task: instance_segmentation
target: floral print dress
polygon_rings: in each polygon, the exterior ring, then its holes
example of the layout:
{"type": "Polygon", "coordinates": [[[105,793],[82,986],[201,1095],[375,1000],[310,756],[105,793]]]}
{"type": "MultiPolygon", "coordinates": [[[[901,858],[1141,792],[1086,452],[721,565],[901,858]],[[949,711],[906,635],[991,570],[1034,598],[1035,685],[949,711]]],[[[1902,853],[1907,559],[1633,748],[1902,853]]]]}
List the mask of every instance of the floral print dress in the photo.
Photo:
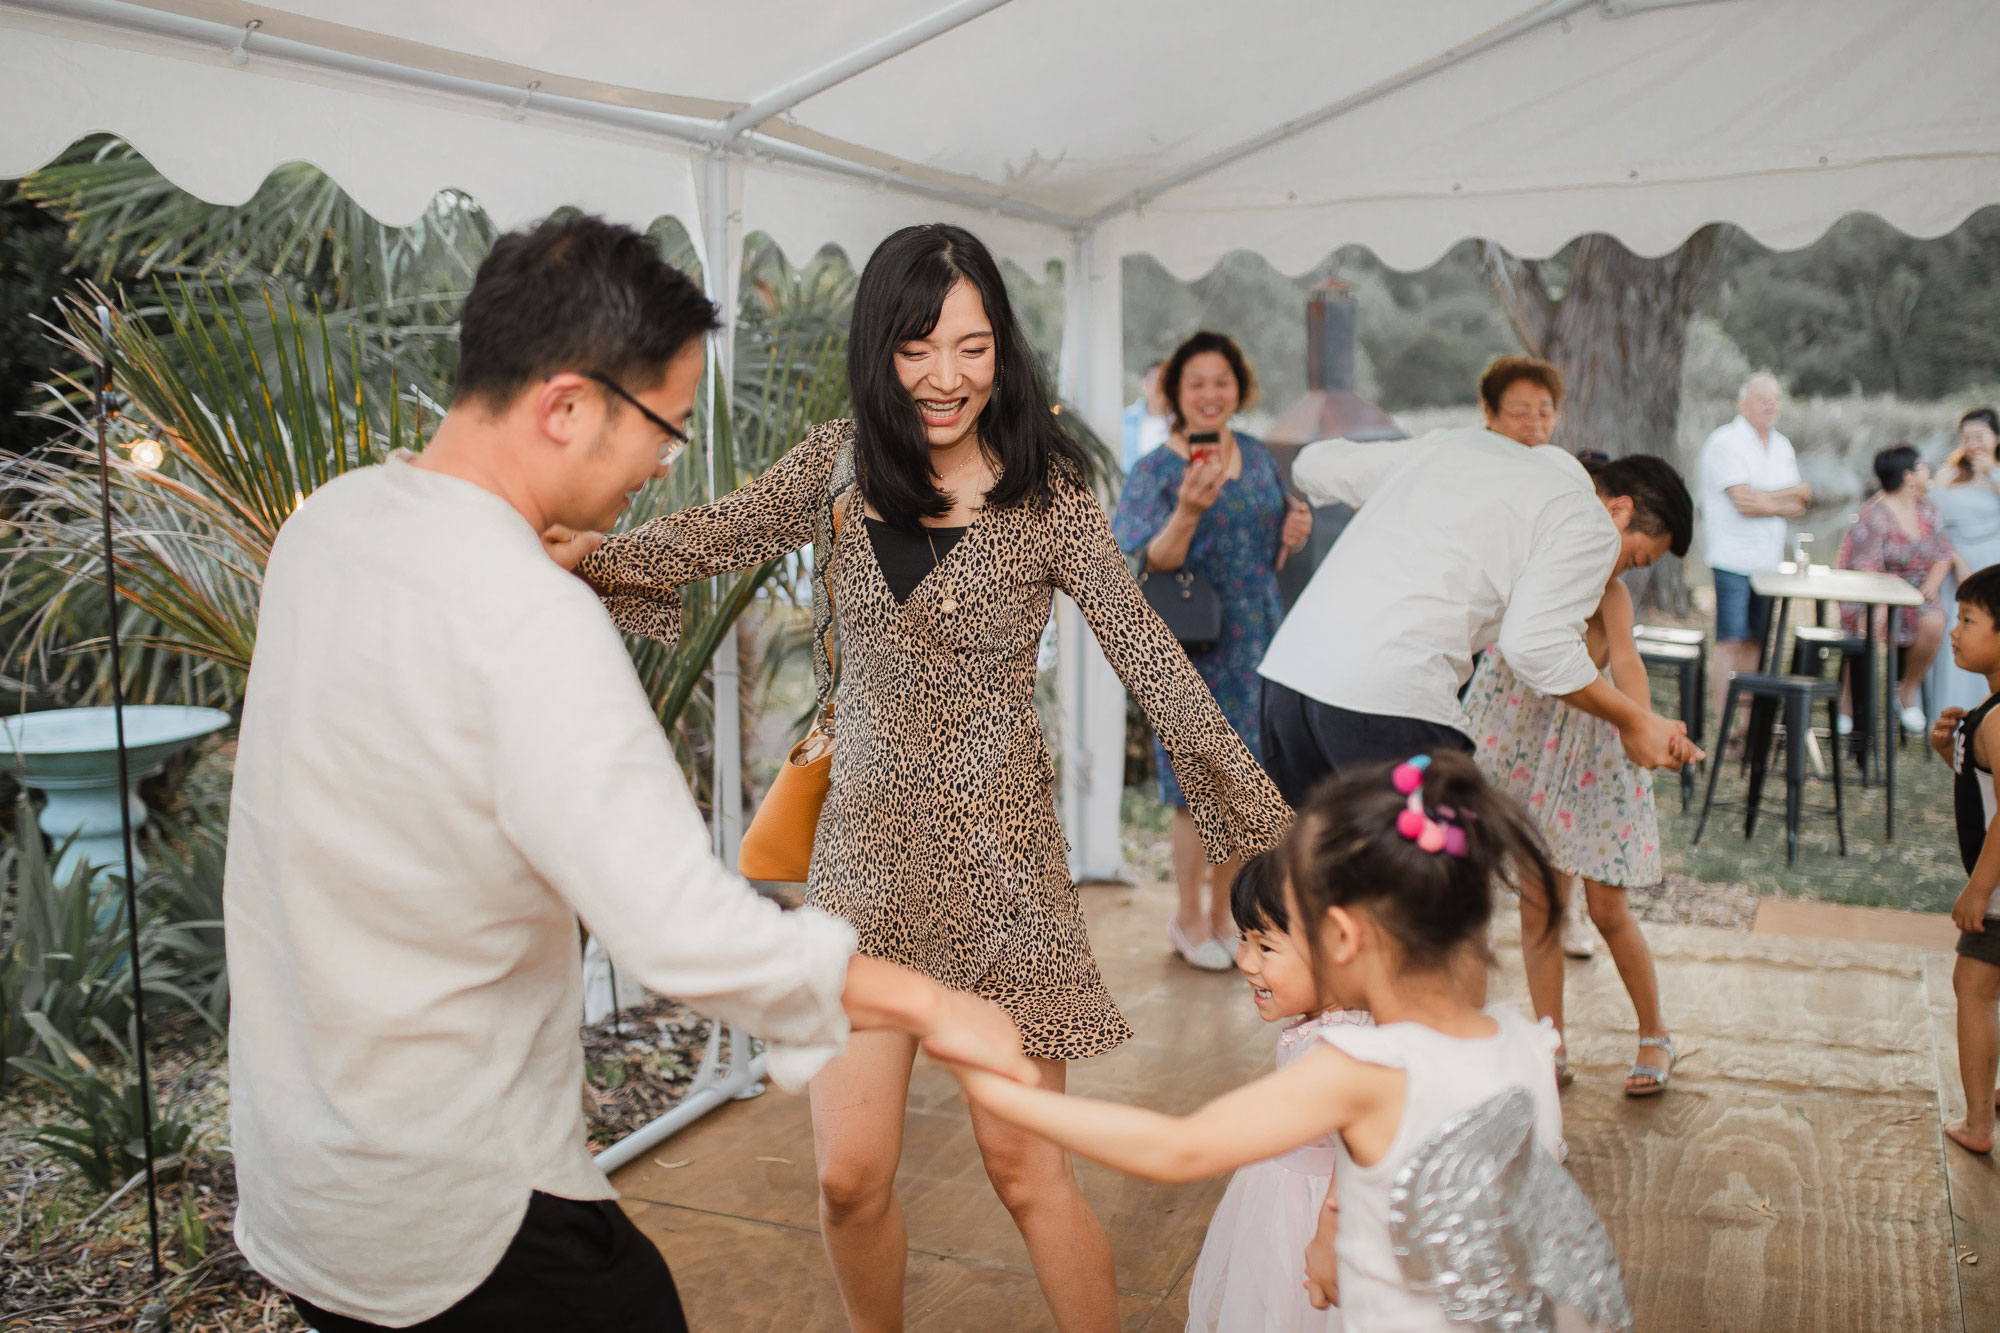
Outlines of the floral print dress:
{"type": "Polygon", "coordinates": [[[1635,766],[1625,754],[1614,725],[1524,686],[1496,649],[1489,649],[1477,666],[1464,701],[1480,767],[1494,784],[1523,804],[1536,819],[1558,869],[1613,887],[1638,888],[1657,884],[1663,876],[1651,771],[1635,766]]]}
{"type": "MultiPolygon", "coordinates": [[[[1239,432],[1235,436],[1242,462],[1241,476],[1226,483],[1214,505],[1199,520],[1183,566],[1215,586],[1223,606],[1222,639],[1214,648],[1190,658],[1245,747],[1261,762],[1260,735],[1261,680],[1256,671],[1284,614],[1275,568],[1286,510],[1285,492],[1275,460],[1259,439],[1239,432]]],[[[1172,517],[1188,462],[1166,446],[1143,455],[1127,478],[1112,526],[1119,546],[1131,557],[1144,549],[1172,517]]],[[[1184,808],[1187,803],[1167,755],[1156,738],[1155,751],[1163,803],[1184,808]]]]}
{"type": "MultiPolygon", "coordinates": [[[[1837,561],[1838,568],[1886,572],[1920,588],[1936,562],[1953,559],[1954,550],[1937,507],[1927,497],[1917,500],[1918,532],[1914,538],[1905,531],[1879,492],[1861,506],[1855,523],[1843,537],[1837,561]]],[[[1941,601],[1935,597],[1920,608],[1894,607],[1895,643],[1906,648],[1915,641],[1919,612],[1943,612],[1941,601]]],[[[1850,635],[1861,635],[1864,629],[1861,604],[1841,604],[1843,630],[1850,635]]]]}

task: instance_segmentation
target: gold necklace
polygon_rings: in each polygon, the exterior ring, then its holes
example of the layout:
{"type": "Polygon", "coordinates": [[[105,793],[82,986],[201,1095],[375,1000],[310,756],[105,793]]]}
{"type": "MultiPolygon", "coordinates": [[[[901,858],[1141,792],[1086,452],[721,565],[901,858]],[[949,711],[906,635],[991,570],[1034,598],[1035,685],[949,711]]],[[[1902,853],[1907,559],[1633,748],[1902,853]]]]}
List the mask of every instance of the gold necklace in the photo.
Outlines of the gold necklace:
{"type": "MultiPolygon", "coordinates": [[[[945,588],[941,601],[941,610],[947,615],[955,613],[956,601],[950,590],[945,588]]],[[[942,563],[928,524],[924,526],[927,542],[933,554],[934,566],[934,573],[942,563]]]]}

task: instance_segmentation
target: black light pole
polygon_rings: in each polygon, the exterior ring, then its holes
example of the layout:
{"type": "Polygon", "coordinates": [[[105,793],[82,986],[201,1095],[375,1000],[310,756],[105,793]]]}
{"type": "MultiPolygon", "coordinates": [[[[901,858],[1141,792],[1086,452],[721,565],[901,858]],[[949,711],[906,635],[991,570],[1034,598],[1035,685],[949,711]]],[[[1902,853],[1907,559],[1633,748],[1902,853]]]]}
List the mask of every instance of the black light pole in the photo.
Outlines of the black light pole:
{"type": "MultiPolygon", "coordinates": [[[[106,305],[95,306],[102,339],[102,356],[98,369],[96,427],[104,548],[103,552],[110,653],[110,668],[118,764],[125,898],[134,1010],[134,1050],[140,1094],[153,1287],[156,1292],[164,1284],[153,1139],[152,1090],[148,1061],[141,966],[133,831],[131,822],[128,759],[123,714],[122,663],[109,476],[108,436],[113,353],[112,319],[106,305]]],[[[140,1326],[153,1329],[166,1328],[165,1302],[156,1300],[144,1310],[140,1326]]]]}

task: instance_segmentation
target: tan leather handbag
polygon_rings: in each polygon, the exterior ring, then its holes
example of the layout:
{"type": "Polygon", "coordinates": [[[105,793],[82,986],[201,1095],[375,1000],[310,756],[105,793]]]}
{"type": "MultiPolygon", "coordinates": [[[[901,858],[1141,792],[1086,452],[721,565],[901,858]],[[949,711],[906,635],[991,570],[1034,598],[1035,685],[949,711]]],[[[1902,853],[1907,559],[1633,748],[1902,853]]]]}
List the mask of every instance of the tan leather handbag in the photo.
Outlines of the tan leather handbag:
{"type": "MultiPolygon", "coordinates": [[[[817,825],[829,787],[834,748],[833,699],[838,680],[839,660],[830,642],[821,642],[828,661],[830,681],[825,700],[806,736],[792,748],[743,836],[738,853],[738,872],[748,879],[786,884],[807,880],[817,825]]],[[[832,525],[836,540],[840,529],[841,505],[834,505],[832,525]]],[[[830,553],[825,575],[831,611],[832,568],[830,553]]],[[[829,620],[828,640],[834,631],[829,620]]]]}

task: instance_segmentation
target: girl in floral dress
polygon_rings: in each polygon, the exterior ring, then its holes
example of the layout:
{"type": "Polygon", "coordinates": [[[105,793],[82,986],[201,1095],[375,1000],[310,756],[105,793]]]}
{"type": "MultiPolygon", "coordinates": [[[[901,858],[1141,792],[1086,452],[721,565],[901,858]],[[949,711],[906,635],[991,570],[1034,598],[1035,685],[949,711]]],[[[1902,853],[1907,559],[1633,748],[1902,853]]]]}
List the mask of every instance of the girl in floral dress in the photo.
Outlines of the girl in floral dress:
{"type": "MultiPolygon", "coordinates": [[[[1653,1096],[1666,1088],[1675,1056],[1661,1013],[1653,957],[1626,903],[1625,889],[1655,885],[1663,877],[1651,771],[1634,766],[1624,753],[1615,727],[1521,684],[1495,648],[1477,666],[1465,700],[1479,765],[1498,788],[1514,796],[1533,814],[1550,848],[1552,864],[1567,877],[1582,879],[1590,918],[1604,938],[1638,1015],[1639,1054],[1623,1085],[1628,1096],[1653,1096]]],[[[1633,604],[1629,591],[1614,577],[1585,631],[1592,659],[1629,698],[1651,708],[1647,675],[1632,638],[1633,604]]],[[[1548,898],[1522,892],[1523,954],[1535,1014],[1563,1028],[1563,958],[1541,922],[1548,898]]],[[[1572,1078],[1565,1053],[1556,1056],[1559,1084],[1572,1078]]],[[[1555,885],[1558,900],[1568,900],[1572,884],[1555,885]]]]}

